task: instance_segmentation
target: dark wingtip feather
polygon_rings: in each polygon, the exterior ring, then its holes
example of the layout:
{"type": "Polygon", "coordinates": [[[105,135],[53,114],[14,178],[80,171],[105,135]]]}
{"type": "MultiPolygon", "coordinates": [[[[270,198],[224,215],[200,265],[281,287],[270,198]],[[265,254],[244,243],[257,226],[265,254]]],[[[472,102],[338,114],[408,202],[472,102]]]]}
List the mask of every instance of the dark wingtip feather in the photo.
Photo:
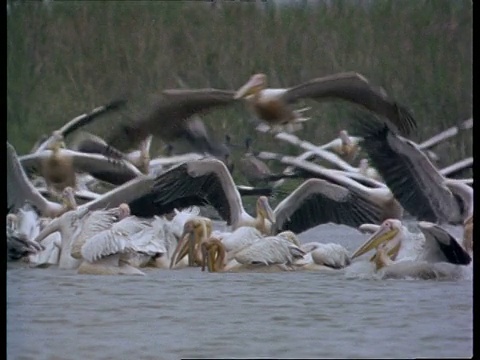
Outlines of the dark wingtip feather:
{"type": "Polygon", "coordinates": [[[403,106],[398,104],[395,104],[395,105],[397,112],[399,121],[398,128],[402,135],[406,136],[410,135],[411,132],[417,129],[417,124],[410,110],[403,106]]]}

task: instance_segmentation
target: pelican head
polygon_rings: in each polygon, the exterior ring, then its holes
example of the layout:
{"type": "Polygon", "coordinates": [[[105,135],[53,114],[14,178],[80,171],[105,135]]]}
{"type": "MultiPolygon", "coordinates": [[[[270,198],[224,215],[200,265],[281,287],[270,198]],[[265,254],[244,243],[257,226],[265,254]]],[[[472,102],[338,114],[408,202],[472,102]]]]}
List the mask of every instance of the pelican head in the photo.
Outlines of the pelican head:
{"type": "Polygon", "coordinates": [[[234,96],[234,99],[238,99],[245,98],[254,95],[258,93],[265,88],[267,83],[267,79],[266,75],[262,73],[259,73],[252,76],[246,84],[245,84],[238,90],[234,96]]]}
{"type": "Polygon", "coordinates": [[[212,237],[201,244],[202,258],[202,271],[205,271],[205,266],[207,266],[209,272],[217,272],[223,269],[224,265],[225,255],[225,247],[221,241],[222,240],[212,237]]]}
{"type": "Polygon", "coordinates": [[[194,256],[195,248],[197,248],[204,239],[209,237],[212,231],[212,223],[210,219],[202,217],[196,217],[185,222],[184,229],[176,248],[175,249],[171,259],[170,268],[172,268],[182,259],[188,254],[189,256],[189,266],[194,266],[194,256]],[[193,239],[189,236],[193,235],[193,239]]]}
{"type": "Polygon", "coordinates": [[[120,221],[121,220],[131,215],[131,211],[129,205],[125,203],[123,203],[118,206],[119,213],[118,217],[120,221]]]}
{"type": "Polygon", "coordinates": [[[267,197],[265,196],[260,196],[257,201],[256,208],[257,206],[257,215],[263,218],[264,219],[268,219],[272,224],[276,222],[276,218],[274,213],[270,205],[267,197]]]}
{"type": "Polygon", "coordinates": [[[351,145],[352,143],[352,142],[346,130],[341,130],[339,133],[339,137],[343,145],[351,145]]]}
{"type": "MultiPolygon", "coordinates": [[[[400,248],[400,244],[401,236],[403,231],[403,227],[401,221],[396,219],[386,219],[374,234],[362,245],[357,249],[351,257],[352,260],[357,257],[362,255],[370,250],[378,248],[380,244],[389,242],[389,254],[392,258],[396,256],[400,248]]],[[[374,258],[370,259],[374,261],[374,258]]]]}
{"type": "Polygon", "coordinates": [[[300,242],[298,239],[298,238],[294,232],[288,230],[280,233],[277,236],[282,238],[290,242],[295,245],[300,247],[300,242]]]}
{"type": "Polygon", "coordinates": [[[46,145],[46,149],[54,151],[58,151],[61,148],[66,148],[63,135],[58,131],[54,131],[50,140],[47,146],[46,145]]]}
{"type": "Polygon", "coordinates": [[[68,210],[72,210],[76,208],[77,204],[75,198],[75,193],[72,187],[68,186],[67,185],[62,192],[62,199],[64,207],[68,210]]]}

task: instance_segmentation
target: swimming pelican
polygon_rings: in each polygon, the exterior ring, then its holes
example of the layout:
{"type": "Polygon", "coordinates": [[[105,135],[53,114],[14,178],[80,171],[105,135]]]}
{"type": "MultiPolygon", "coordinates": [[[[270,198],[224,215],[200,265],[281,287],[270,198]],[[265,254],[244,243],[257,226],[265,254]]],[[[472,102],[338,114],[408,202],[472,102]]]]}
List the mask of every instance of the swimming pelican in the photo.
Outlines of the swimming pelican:
{"type": "Polygon", "coordinates": [[[301,259],[295,261],[294,265],[297,270],[335,270],[344,268],[351,264],[350,256],[348,250],[340,244],[330,243],[311,242],[300,245],[300,248],[307,254],[301,259]]]}
{"type": "MultiPolygon", "coordinates": [[[[82,260],[84,260],[78,269],[78,274],[102,275],[119,274],[144,275],[144,273],[136,267],[131,265],[129,255],[132,253],[140,253],[152,257],[164,251],[164,247],[159,246],[159,242],[156,239],[156,234],[151,234],[152,226],[151,221],[127,215],[107,229],[98,232],[92,236],[87,238],[81,243],[77,240],[72,248],[72,257],[75,251],[80,251],[82,260]]],[[[127,205],[124,209],[128,209],[127,205]]]]}
{"type": "Polygon", "coordinates": [[[388,247],[385,250],[392,259],[434,262],[448,262],[459,265],[467,265],[472,261],[471,257],[465,249],[459,244],[455,238],[439,226],[428,222],[419,222],[418,225],[425,237],[413,237],[409,235],[399,219],[387,219],[380,227],[368,240],[357,249],[351,257],[352,260],[371,250],[376,248],[383,243],[387,243],[388,247]]]}
{"type": "Polygon", "coordinates": [[[370,115],[356,115],[357,119],[355,123],[358,128],[356,132],[364,138],[361,145],[368,155],[372,164],[380,174],[396,198],[408,213],[420,220],[435,222],[445,222],[453,224],[461,224],[473,211],[473,189],[461,181],[445,178],[418,147],[414,142],[394,134],[386,125],[379,121],[373,121],[370,115]]]}
{"type": "Polygon", "coordinates": [[[204,271],[206,263],[210,272],[231,271],[286,271],[293,270],[293,265],[296,260],[303,258],[305,252],[294,243],[299,241],[292,232],[288,231],[275,236],[271,236],[260,239],[240,250],[236,252],[232,259],[228,260],[225,244],[217,238],[213,237],[201,243],[202,259],[202,271],[204,271]]]}
{"type": "Polygon", "coordinates": [[[38,252],[43,250],[43,248],[40,244],[36,242],[31,240],[32,238],[20,228],[22,227],[22,218],[12,213],[7,214],[6,223],[7,223],[6,230],[7,252],[7,260],[10,261],[18,260],[27,256],[38,252]]]}
{"type": "Polygon", "coordinates": [[[327,99],[342,99],[364,107],[369,110],[384,116],[403,133],[407,134],[416,127],[416,123],[409,111],[389,98],[384,89],[373,85],[363,76],[354,72],[345,72],[314,79],[296,86],[284,89],[267,89],[267,76],[261,73],[253,75],[235,94],[236,99],[245,98],[252,108],[256,115],[274,129],[280,129],[285,126],[290,132],[301,127],[300,123],[309,119],[302,116],[302,110],[294,110],[289,106],[303,98],[309,98],[319,101],[327,99]]]}
{"type": "Polygon", "coordinates": [[[387,245],[385,243],[378,245],[374,259],[376,276],[381,279],[403,279],[408,278],[428,280],[433,279],[456,279],[462,277],[462,273],[461,268],[453,264],[445,262],[438,262],[416,261],[409,260],[405,261],[394,261],[387,255],[387,245]]]}
{"type": "Polygon", "coordinates": [[[88,208],[82,207],[69,211],[54,219],[38,234],[35,241],[40,242],[49,235],[55,232],[60,232],[61,236],[61,247],[58,267],[64,269],[74,269],[79,267],[83,260],[78,254],[78,249],[85,240],[101,231],[109,228],[116,222],[128,215],[128,205],[122,203],[119,207],[106,210],[102,210],[90,211],[88,208]],[[79,244],[75,245],[76,241],[79,244]]]}

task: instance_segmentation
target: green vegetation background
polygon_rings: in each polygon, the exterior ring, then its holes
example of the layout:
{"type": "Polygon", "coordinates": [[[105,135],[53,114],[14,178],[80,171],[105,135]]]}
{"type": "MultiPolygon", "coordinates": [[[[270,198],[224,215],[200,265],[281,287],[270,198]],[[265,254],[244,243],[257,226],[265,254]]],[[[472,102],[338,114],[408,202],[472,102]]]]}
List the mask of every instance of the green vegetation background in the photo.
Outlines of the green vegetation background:
{"type": "MultiPolygon", "coordinates": [[[[74,117],[120,96],[128,95],[131,100],[130,110],[105,116],[85,129],[102,136],[108,134],[117,121],[134,116],[148,97],[164,89],[181,87],[237,89],[255,72],[267,73],[271,87],[287,87],[317,77],[343,71],[355,71],[362,74],[412,110],[418,123],[418,129],[411,140],[420,141],[472,116],[472,2],[462,0],[418,0],[336,1],[325,3],[320,0],[318,6],[276,8],[271,2],[260,4],[224,2],[218,6],[196,1],[93,1],[9,2],[10,9],[7,18],[7,135],[19,154],[27,153],[41,134],[50,132],[74,117]]],[[[297,154],[301,150],[255,131],[245,107],[235,107],[212,112],[203,118],[219,141],[228,133],[236,143],[243,142],[246,136],[253,136],[255,149],[297,154]]],[[[309,114],[312,118],[297,135],[316,144],[328,142],[349,125],[349,115],[356,107],[339,101],[315,104],[309,114]]],[[[441,157],[442,166],[472,155],[472,134],[466,133],[435,149],[441,157]]],[[[154,141],[152,157],[160,154],[161,142],[154,141]]],[[[236,172],[235,179],[245,183],[236,172]]]]}

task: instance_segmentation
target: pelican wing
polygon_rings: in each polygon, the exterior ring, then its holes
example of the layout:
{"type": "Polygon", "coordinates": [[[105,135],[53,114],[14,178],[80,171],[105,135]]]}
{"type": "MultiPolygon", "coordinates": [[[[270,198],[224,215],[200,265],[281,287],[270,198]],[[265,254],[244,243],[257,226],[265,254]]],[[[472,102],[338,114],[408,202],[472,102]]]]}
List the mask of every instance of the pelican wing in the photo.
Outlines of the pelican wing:
{"type": "Polygon", "coordinates": [[[459,218],[459,207],[452,193],[445,185],[444,178],[421,150],[412,142],[394,134],[382,123],[357,115],[356,125],[358,134],[363,137],[362,148],[367,152],[372,164],[376,168],[395,197],[408,212],[419,220],[434,221],[445,221],[451,218],[459,218]]]}
{"type": "Polygon", "coordinates": [[[453,264],[462,265],[468,265],[472,261],[471,257],[468,253],[448,231],[436,224],[425,222],[420,222],[419,225],[420,229],[425,236],[424,256],[426,261],[437,262],[446,261],[453,264]]]}
{"type": "Polygon", "coordinates": [[[387,119],[402,133],[407,135],[416,128],[416,121],[408,110],[391,99],[382,88],[372,85],[366,78],[359,74],[354,72],[344,72],[312,80],[291,88],[287,91],[283,97],[285,101],[291,103],[301,98],[309,98],[320,100],[331,98],[336,98],[345,100],[360,105],[373,112],[383,116],[387,119]]]}
{"type": "Polygon", "coordinates": [[[113,132],[108,143],[118,147],[118,144],[125,140],[132,146],[138,143],[149,135],[158,136],[167,142],[171,142],[182,136],[187,136],[188,132],[186,119],[195,114],[201,112],[205,112],[213,107],[226,105],[234,101],[234,92],[212,89],[183,90],[181,89],[172,89],[163,91],[163,96],[155,103],[146,115],[133,122],[122,124],[113,132]]]}
{"type": "MultiPolygon", "coordinates": [[[[59,149],[59,155],[63,157],[68,157],[72,158],[75,169],[79,172],[89,173],[100,180],[112,183],[118,185],[132,179],[141,174],[141,173],[135,166],[128,162],[111,159],[99,154],[90,154],[67,149],[59,149]]],[[[40,161],[51,156],[53,152],[50,149],[32,154],[22,155],[20,159],[21,164],[27,169],[34,169],[38,168],[40,161]]]]}
{"type": "Polygon", "coordinates": [[[78,207],[92,210],[115,207],[123,203],[129,204],[131,213],[140,216],[151,216],[160,212],[161,213],[162,209],[155,207],[153,203],[152,192],[155,177],[148,175],[141,175],[129,181],[118,187],[103,194],[96,199],[78,207]]]}
{"type": "Polygon", "coordinates": [[[275,210],[276,221],[274,232],[289,230],[299,233],[318,225],[331,222],[348,226],[357,227],[365,223],[380,223],[382,219],[380,210],[371,202],[342,186],[336,185],[321,179],[309,179],[303,183],[277,206],[275,210]]]}
{"type": "Polygon", "coordinates": [[[250,245],[239,251],[234,255],[234,259],[241,264],[262,264],[267,265],[280,264],[293,263],[294,258],[302,257],[304,253],[301,249],[285,240],[274,237],[267,237],[265,238],[254,242],[250,245]]]}
{"type": "MultiPolygon", "coordinates": [[[[89,113],[81,115],[71,120],[58,130],[63,137],[65,137],[72,133],[76,130],[90,123],[101,115],[106,113],[112,110],[118,109],[125,105],[127,101],[124,99],[119,99],[111,102],[105,105],[98,107],[94,109],[89,113]]],[[[45,150],[45,146],[49,143],[52,137],[47,137],[45,141],[44,141],[36,148],[36,152],[39,152],[45,150]]]]}
{"type": "Polygon", "coordinates": [[[135,251],[134,244],[130,239],[146,228],[151,226],[149,222],[144,220],[140,220],[136,217],[128,217],[112,225],[111,229],[104,230],[88,238],[85,242],[81,249],[82,256],[86,261],[93,262],[104,257],[115,254],[130,251],[135,251]]]}
{"type": "Polygon", "coordinates": [[[17,156],[17,154],[13,146],[7,142],[7,207],[12,211],[16,211],[22,207],[26,201],[30,202],[33,205],[43,214],[47,213],[49,209],[61,209],[61,205],[47,200],[41,194],[32,184],[28,178],[17,156]]]}
{"type": "Polygon", "coordinates": [[[237,223],[242,215],[243,209],[242,200],[228,169],[221,161],[214,159],[203,159],[190,161],[176,166],[157,177],[155,181],[154,190],[156,198],[156,202],[171,208],[182,208],[194,205],[200,206],[209,204],[213,206],[224,220],[230,225],[237,223]]]}
{"type": "Polygon", "coordinates": [[[340,244],[332,243],[324,244],[319,242],[317,248],[311,251],[312,258],[316,264],[323,265],[336,269],[340,269],[350,264],[351,261],[348,250],[340,244]]]}

